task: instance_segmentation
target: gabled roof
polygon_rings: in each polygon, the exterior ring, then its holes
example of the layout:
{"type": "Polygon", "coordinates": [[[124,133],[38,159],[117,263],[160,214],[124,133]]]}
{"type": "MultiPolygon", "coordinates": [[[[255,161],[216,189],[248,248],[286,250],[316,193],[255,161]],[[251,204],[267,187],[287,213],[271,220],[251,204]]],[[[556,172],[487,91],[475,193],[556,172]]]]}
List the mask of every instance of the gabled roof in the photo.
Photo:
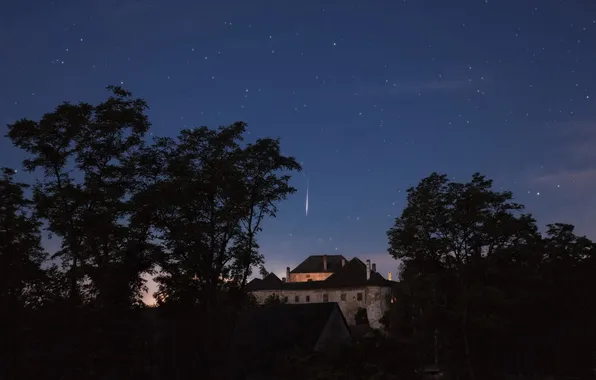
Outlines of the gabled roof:
{"type": "Polygon", "coordinates": [[[269,347],[275,349],[291,348],[298,347],[308,351],[313,349],[319,338],[332,313],[339,306],[334,301],[325,303],[293,304],[274,304],[251,308],[239,318],[234,335],[234,345],[245,345],[252,350],[269,347]]]}
{"type": "Polygon", "coordinates": [[[392,286],[395,282],[387,280],[378,273],[371,271],[370,279],[366,280],[366,264],[357,258],[353,258],[336,272],[323,281],[291,282],[289,283],[281,281],[276,275],[270,273],[264,280],[255,279],[248,283],[246,289],[247,291],[268,290],[301,290],[326,289],[371,286],[392,286]]]}
{"type": "Polygon", "coordinates": [[[274,289],[282,285],[283,281],[278,278],[274,273],[270,273],[263,279],[258,279],[256,278],[248,284],[254,283],[252,282],[256,280],[257,280],[254,285],[260,288],[265,289],[274,289]]]}
{"type": "Polygon", "coordinates": [[[342,258],[345,262],[347,260],[341,255],[311,255],[295,268],[290,273],[314,273],[331,272],[335,272],[342,268],[342,258]],[[324,262],[326,256],[327,264],[327,271],[324,267],[324,262]]]}
{"type": "MultiPolygon", "coordinates": [[[[313,351],[326,325],[334,311],[341,312],[337,303],[330,302],[328,303],[296,304],[283,304],[269,305],[253,308],[240,315],[234,331],[234,337],[231,345],[233,357],[237,360],[242,359],[244,370],[251,370],[247,367],[259,367],[275,360],[275,356],[286,355],[293,350],[298,349],[307,352],[313,351]]],[[[346,321],[342,319],[348,331],[349,331],[346,321]]]]}
{"type": "Polygon", "coordinates": [[[383,278],[383,276],[376,272],[371,271],[369,280],[366,279],[366,264],[357,258],[354,258],[349,262],[339,271],[335,273],[325,280],[326,287],[340,287],[363,286],[390,286],[392,282],[383,278]]]}

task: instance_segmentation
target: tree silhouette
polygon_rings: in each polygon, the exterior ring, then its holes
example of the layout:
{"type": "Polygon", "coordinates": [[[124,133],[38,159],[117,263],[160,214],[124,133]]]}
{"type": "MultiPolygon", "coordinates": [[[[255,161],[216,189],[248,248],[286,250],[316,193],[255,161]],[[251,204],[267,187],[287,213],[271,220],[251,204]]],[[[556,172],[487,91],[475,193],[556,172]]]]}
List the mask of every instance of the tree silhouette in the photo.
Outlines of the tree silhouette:
{"type": "Polygon", "coordinates": [[[152,242],[150,217],[141,203],[138,157],[144,145],[143,137],[150,125],[144,113],[147,107],[143,100],[133,99],[130,93],[118,87],[109,87],[111,94],[106,100],[96,105],[62,103],[54,112],[45,114],[39,122],[23,119],[9,126],[8,135],[15,145],[30,154],[24,163],[27,170],[43,169],[44,180],[33,187],[33,198],[37,215],[46,222],[47,230],[61,240],[61,249],[51,257],[60,263],[63,273],[54,270],[57,279],[63,274],[68,278],[68,310],[62,310],[57,303],[50,313],[61,315],[65,326],[61,328],[64,342],[60,360],[80,359],[65,376],[80,377],[78,366],[86,366],[94,372],[107,374],[128,366],[126,353],[130,342],[121,332],[131,328],[130,309],[140,305],[144,284],[143,274],[152,272],[155,246],[152,242]]]}
{"type": "MultiPolygon", "coordinates": [[[[279,139],[264,138],[245,144],[246,123],[240,122],[216,129],[204,127],[182,130],[176,138],[162,137],[144,141],[149,125],[145,102],[119,87],[109,87],[110,96],[96,105],[63,103],[37,121],[22,119],[10,125],[8,135],[15,146],[26,152],[25,169],[43,173],[43,179],[30,186],[16,181],[14,170],[3,169],[0,181],[0,367],[0,378],[94,379],[117,378],[223,378],[221,369],[234,363],[229,350],[236,322],[244,309],[254,307],[256,299],[244,290],[254,268],[267,275],[257,239],[265,219],[276,217],[278,204],[296,191],[289,183],[291,174],[302,169],[294,158],[282,155],[279,139]],[[149,308],[142,303],[146,275],[157,273],[157,307],[149,308]],[[41,230],[60,238],[61,248],[51,257],[41,246],[41,230]]],[[[388,233],[390,255],[402,261],[393,305],[383,319],[390,334],[329,355],[298,354],[271,367],[280,377],[418,378],[414,370],[435,363],[452,379],[498,379],[510,374],[572,376],[583,379],[592,377],[596,352],[596,301],[591,293],[596,289],[596,245],[586,237],[576,235],[572,224],[550,224],[543,235],[511,193],[492,190],[492,181],[477,173],[466,184],[449,181],[445,175],[434,173],[408,191],[408,204],[388,233]]],[[[283,303],[279,296],[271,296],[265,303],[283,303]]]]}
{"type": "Polygon", "coordinates": [[[240,122],[214,130],[204,127],[182,131],[177,140],[170,138],[161,138],[157,140],[153,150],[147,153],[155,162],[164,162],[162,179],[155,184],[157,197],[162,200],[159,205],[155,224],[164,247],[163,254],[159,261],[161,272],[156,278],[160,288],[155,297],[162,302],[195,305],[202,304],[205,308],[215,303],[220,291],[225,288],[243,286],[253,267],[262,264],[263,258],[258,252],[255,236],[261,230],[261,221],[267,216],[275,216],[276,203],[296,190],[288,184],[290,177],[287,172],[301,169],[294,159],[281,155],[278,140],[262,139],[242,147],[241,143],[246,124],[240,122]]]}
{"type": "Polygon", "coordinates": [[[45,253],[41,247],[40,228],[40,223],[32,209],[32,202],[25,198],[24,191],[28,185],[14,181],[15,170],[3,168],[0,183],[0,304],[2,308],[0,315],[1,357],[4,365],[0,366],[2,378],[11,378],[18,373],[19,362],[25,353],[22,340],[22,336],[27,326],[25,322],[27,311],[38,309],[43,305],[44,296],[45,275],[41,267],[46,257],[45,253]]]}
{"type": "Polygon", "coordinates": [[[512,193],[492,191],[492,181],[476,173],[468,183],[450,182],[445,175],[433,173],[408,191],[408,204],[388,233],[390,255],[402,261],[399,285],[393,310],[385,318],[395,334],[416,352],[419,366],[437,364],[452,376],[469,379],[499,376],[509,373],[542,374],[588,374],[592,365],[590,357],[596,352],[592,337],[594,329],[586,319],[594,316],[594,303],[581,289],[593,285],[593,279],[585,274],[593,270],[594,244],[586,238],[574,236],[572,227],[567,225],[551,225],[545,237],[541,236],[532,217],[522,213],[524,206],[512,202],[512,193]],[[582,354],[568,355],[573,342],[582,342],[582,354]],[[563,311],[561,306],[572,308],[574,317],[563,311]],[[554,336],[567,345],[557,346],[552,341],[554,336]],[[587,334],[583,337],[576,332],[580,326],[587,334]],[[545,363],[545,358],[551,358],[551,363],[545,363]],[[565,298],[578,293],[582,296],[565,298]],[[561,294],[558,299],[551,296],[561,294]]]}
{"type": "Polygon", "coordinates": [[[281,298],[278,294],[271,294],[264,300],[263,304],[266,305],[272,305],[285,304],[286,302],[285,300],[281,298]]]}
{"type": "Polygon", "coordinates": [[[34,198],[39,216],[48,222],[48,229],[62,240],[62,247],[53,257],[61,261],[68,272],[70,280],[69,295],[73,306],[90,299],[105,305],[119,303],[128,307],[129,300],[138,299],[143,284],[140,275],[150,269],[150,262],[145,259],[143,249],[139,249],[148,238],[147,229],[134,215],[134,207],[129,206],[130,190],[133,186],[130,180],[134,175],[134,167],[129,166],[133,156],[143,144],[142,138],[150,125],[144,112],[147,107],[143,100],[131,98],[131,94],[119,87],[108,87],[112,94],[107,100],[95,106],[85,103],[73,104],[63,103],[52,113],[45,114],[39,122],[23,119],[9,126],[9,136],[15,145],[29,153],[30,157],[24,163],[27,170],[44,169],[44,182],[35,185],[34,198]]]}

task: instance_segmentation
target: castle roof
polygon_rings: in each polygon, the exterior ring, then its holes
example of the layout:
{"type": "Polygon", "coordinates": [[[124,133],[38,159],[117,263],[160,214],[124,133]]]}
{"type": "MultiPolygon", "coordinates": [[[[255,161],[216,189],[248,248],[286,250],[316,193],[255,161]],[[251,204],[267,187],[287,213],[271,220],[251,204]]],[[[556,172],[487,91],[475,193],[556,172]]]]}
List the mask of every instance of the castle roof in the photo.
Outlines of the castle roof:
{"type": "Polygon", "coordinates": [[[354,258],[341,267],[324,281],[290,282],[284,282],[278,278],[275,274],[271,273],[263,279],[254,279],[248,283],[246,289],[247,291],[268,290],[300,290],[331,289],[370,286],[392,286],[395,282],[387,280],[377,272],[371,271],[369,280],[366,279],[366,264],[357,258],[354,258]]]}
{"type": "Polygon", "coordinates": [[[347,260],[341,255],[311,255],[295,268],[291,273],[314,273],[331,272],[335,272],[339,270],[342,266],[342,261],[344,262],[347,260]],[[327,262],[327,267],[325,271],[324,264],[324,260],[328,261],[327,262]]]}
{"type": "Polygon", "coordinates": [[[255,307],[245,311],[237,321],[231,345],[232,357],[236,363],[239,359],[243,371],[249,371],[273,363],[281,357],[286,356],[296,349],[309,353],[315,350],[326,342],[332,343],[338,337],[337,333],[344,329],[351,342],[351,332],[337,303],[331,302],[327,303],[297,304],[284,304],[255,307]],[[332,318],[335,312],[342,318],[336,319],[332,318]]]}

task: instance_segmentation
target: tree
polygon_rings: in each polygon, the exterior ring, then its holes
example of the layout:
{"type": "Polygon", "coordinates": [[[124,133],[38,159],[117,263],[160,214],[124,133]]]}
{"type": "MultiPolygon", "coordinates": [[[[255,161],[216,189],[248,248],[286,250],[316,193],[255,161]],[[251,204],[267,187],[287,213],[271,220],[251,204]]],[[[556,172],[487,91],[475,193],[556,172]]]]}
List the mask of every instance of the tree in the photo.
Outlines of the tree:
{"type": "Polygon", "coordinates": [[[33,185],[31,201],[23,196],[24,185],[15,182],[7,169],[0,185],[0,301],[9,306],[0,313],[3,335],[11,372],[26,378],[90,379],[147,377],[149,371],[167,376],[194,377],[198,371],[207,378],[215,377],[240,310],[254,305],[254,298],[242,289],[255,266],[263,268],[263,257],[258,251],[257,237],[264,219],[275,216],[278,203],[296,190],[289,185],[290,172],[301,169],[294,158],[281,155],[279,140],[266,138],[244,145],[245,124],[241,122],[214,130],[205,127],[181,131],[178,138],[156,138],[151,144],[144,141],[150,125],[146,115],[147,103],[119,87],[109,87],[110,96],[96,105],[63,103],[37,121],[22,118],[9,126],[8,138],[28,156],[24,163],[27,172],[40,171],[44,178],[33,185]],[[182,305],[183,309],[172,307],[145,309],[141,299],[145,287],[144,274],[153,274],[159,268],[158,305],[182,305]],[[47,259],[38,242],[41,226],[51,236],[60,239],[60,250],[47,259]],[[17,364],[16,353],[22,354],[17,364]]]}
{"type": "Polygon", "coordinates": [[[160,231],[165,253],[159,261],[161,272],[156,279],[159,285],[157,299],[179,304],[208,306],[215,302],[219,292],[226,287],[243,287],[252,267],[262,264],[262,257],[257,250],[256,235],[261,229],[261,222],[267,216],[274,217],[277,209],[276,204],[296,190],[288,184],[290,177],[287,172],[300,169],[294,158],[281,155],[278,140],[262,139],[253,144],[241,145],[246,124],[239,121],[233,125],[215,130],[204,127],[182,131],[177,140],[170,138],[157,139],[153,151],[147,153],[157,162],[165,162],[162,178],[155,186],[158,198],[164,200],[160,205],[156,225],[160,231]]]}
{"type": "Polygon", "coordinates": [[[522,214],[523,206],[512,202],[512,194],[508,192],[498,192],[491,190],[492,182],[476,172],[469,183],[450,182],[445,175],[433,173],[414,188],[408,189],[408,203],[401,216],[396,219],[395,224],[388,232],[389,242],[389,252],[394,258],[402,260],[402,289],[410,289],[410,301],[416,306],[407,313],[400,314],[407,317],[411,331],[420,339],[417,343],[423,357],[433,358],[454,371],[458,368],[465,368],[467,378],[474,379],[482,361],[483,368],[497,365],[490,360],[492,352],[482,342],[488,338],[496,337],[503,328],[503,320],[498,319],[499,313],[507,307],[506,302],[507,297],[498,286],[500,279],[497,269],[500,263],[507,260],[526,261],[536,259],[536,250],[529,249],[538,245],[540,239],[534,220],[528,215],[522,214]]]}
{"type": "Polygon", "coordinates": [[[269,273],[266,268],[262,265],[261,265],[259,269],[259,274],[260,274],[262,278],[264,278],[269,275],[269,273]]]}
{"type": "Polygon", "coordinates": [[[278,295],[280,294],[272,294],[266,298],[263,303],[265,305],[273,305],[284,304],[286,303],[285,299],[283,299],[278,295]]]}
{"type": "MultiPolygon", "coordinates": [[[[29,154],[24,164],[27,171],[43,170],[44,180],[33,187],[33,198],[37,215],[46,222],[47,230],[61,240],[61,249],[51,258],[60,262],[68,281],[68,310],[56,309],[54,315],[62,315],[61,326],[63,339],[62,350],[55,360],[75,360],[90,371],[108,375],[125,370],[130,341],[122,338],[121,331],[132,330],[131,308],[140,306],[144,284],[143,274],[152,272],[155,249],[151,232],[151,208],[143,194],[138,156],[144,147],[143,138],[150,125],[145,113],[147,106],[143,100],[132,98],[132,94],[119,87],[110,86],[110,97],[96,105],[63,103],[37,121],[22,119],[10,125],[8,136],[16,146],[29,154]]],[[[72,367],[67,376],[77,377],[81,369],[72,367]]]]}
{"type": "Polygon", "coordinates": [[[244,206],[248,212],[241,220],[241,233],[234,246],[236,258],[232,272],[240,284],[240,289],[244,288],[251,273],[252,268],[263,264],[264,258],[258,251],[258,244],[256,244],[256,234],[262,230],[262,222],[267,217],[275,217],[277,212],[277,203],[287,198],[289,194],[295,193],[296,189],[289,185],[291,171],[300,171],[301,167],[293,157],[286,157],[281,154],[279,139],[263,138],[257,140],[254,144],[250,144],[242,151],[238,168],[243,175],[243,185],[246,196],[244,206]]]}
{"type": "Polygon", "coordinates": [[[43,286],[45,281],[44,273],[41,267],[46,255],[41,247],[40,228],[40,223],[36,216],[31,209],[31,201],[25,197],[24,192],[28,185],[14,181],[15,170],[2,167],[2,177],[0,181],[0,304],[3,305],[0,314],[0,329],[3,364],[0,369],[7,372],[5,378],[11,378],[18,373],[19,359],[24,353],[22,338],[25,328],[26,311],[38,308],[42,305],[43,286]]]}
{"type": "Polygon", "coordinates": [[[596,357],[596,329],[594,322],[596,315],[596,306],[592,289],[596,288],[596,244],[584,236],[577,236],[572,225],[560,223],[548,224],[545,239],[544,259],[541,271],[543,293],[539,299],[540,303],[536,309],[540,311],[539,324],[534,323],[534,328],[541,327],[541,331],[536,331],[538,346],[533,349],[543,351],[545,347],[549,347],[546,361],[551,372],[558,375],[573,375],[585,378],[592,375],[596,357]],[[549,334],[543,334],[546,329],[549,334]]]}
{"type": "Polygon", "coordinates": [[[368,317],[366,308],[359,307],[355,315],[355,324],[358,325],[368,325],[368,317]]]}
{"type": "Polygon", "coordinates": [[[135,173],[134,158],[143,144],[143,137],[150,125],[144,113],[148,105],[142,100],[132,98],[130,93],[119,87],[109,86],[112,96],[95,106],[85,103],[74,104],[64,103],[56,108],[55,112],[45,114],[38,123],[24,118],[9,126],[9,136],[15,145],[31,155],[24,163],[27,170],[43,169],[45,182],[35,185],[34,198],[39,216],[47,221],[49,230],[62,240],[62,248],[52,257],[60,260],[67,271],[70,279],[69,296],[73,307],[86,299],[94,299],[105,306],[115,303],[127,306],[133,300],[138,300],[143,286],[141,275],[151,269],[151,261],[146,257],[151,248],[148,222],[137,215],[133,194],[135,173]]]}

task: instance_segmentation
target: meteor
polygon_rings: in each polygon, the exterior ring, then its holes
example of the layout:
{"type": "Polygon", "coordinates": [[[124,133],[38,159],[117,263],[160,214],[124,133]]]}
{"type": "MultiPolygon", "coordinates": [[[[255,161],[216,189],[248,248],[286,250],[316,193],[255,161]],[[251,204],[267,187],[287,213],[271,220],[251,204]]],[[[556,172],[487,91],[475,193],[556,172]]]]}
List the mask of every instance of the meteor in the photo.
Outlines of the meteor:
{"type": "Polygon", "coordinates": [[[309,182],[307,178],[306,200],[305,205],[305,212],[306,216],[308,216],[309,202],[309,182]]]}

